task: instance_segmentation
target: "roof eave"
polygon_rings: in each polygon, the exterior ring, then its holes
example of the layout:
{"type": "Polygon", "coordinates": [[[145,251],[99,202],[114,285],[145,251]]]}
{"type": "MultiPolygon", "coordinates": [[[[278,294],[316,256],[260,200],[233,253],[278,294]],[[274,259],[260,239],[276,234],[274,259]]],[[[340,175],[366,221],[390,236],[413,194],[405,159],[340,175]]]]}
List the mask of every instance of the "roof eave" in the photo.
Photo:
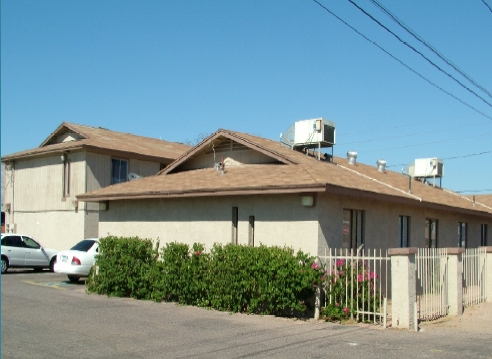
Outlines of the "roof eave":
{"type": "Polygon", "coordinates": [[[288,186],[281,187],[277,186],[250,188],[234,188],[225,190],[223,189],[206,189],[183,191],[172,191],[150,192],[146,193],[142,192],[130,194],[96,195],[85,195],[85,194],[77,196],[77,201],[94,202],[118,200],[137,199],[173,198],[217,196],[228,196],[276,194],[304,193],[325,192],[326,187],[323,183],[319,185],[293,186],[288,186]]]}

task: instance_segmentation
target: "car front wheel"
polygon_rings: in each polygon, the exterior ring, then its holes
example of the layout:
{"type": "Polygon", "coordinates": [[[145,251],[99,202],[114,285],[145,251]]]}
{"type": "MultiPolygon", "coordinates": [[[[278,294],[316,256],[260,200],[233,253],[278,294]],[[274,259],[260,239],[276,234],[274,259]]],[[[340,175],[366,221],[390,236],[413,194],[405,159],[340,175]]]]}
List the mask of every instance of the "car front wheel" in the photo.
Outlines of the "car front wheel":
{"type": "Polygon", "coordinates": [[[8,263],[7,259],[4,257],[2,257],[1,260],[1,273],[3,274],[7,272],[9,266],[8,263]]]}

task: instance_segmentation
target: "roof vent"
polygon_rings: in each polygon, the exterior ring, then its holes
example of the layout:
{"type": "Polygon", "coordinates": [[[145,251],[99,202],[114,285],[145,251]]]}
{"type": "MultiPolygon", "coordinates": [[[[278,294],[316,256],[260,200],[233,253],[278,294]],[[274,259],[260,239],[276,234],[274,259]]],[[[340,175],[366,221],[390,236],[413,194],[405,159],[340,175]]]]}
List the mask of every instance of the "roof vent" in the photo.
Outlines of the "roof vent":
{"type": "Polygon", "coordinates": [[[348,163],[351,165],[355,165],[356,164],[356,160],[357,156],[358,155],[356,151],[348,151],[347,154],[348,163]]]}
{"type": "Polygon", "coordinates": [[[386,160],[382,159],[378,159],[377,163],[376,161],[378,171],[383,173],[385,172],[385,168],[387,163],[386,160]]]}

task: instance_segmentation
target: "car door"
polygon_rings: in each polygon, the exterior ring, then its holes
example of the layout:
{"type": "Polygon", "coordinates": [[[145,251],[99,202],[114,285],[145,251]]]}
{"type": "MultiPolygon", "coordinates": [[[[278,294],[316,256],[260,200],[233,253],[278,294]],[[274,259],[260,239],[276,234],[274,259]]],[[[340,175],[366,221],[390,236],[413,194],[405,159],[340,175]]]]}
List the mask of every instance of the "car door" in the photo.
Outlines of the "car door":
{"type": "Polygon", "coordinates": [[[20,236],[16,235],[7,235],[2,238],[2,253],[8,256],[9,260],[9,266],[25,266],[25,259],[26,251],[25,245],[20,236]]]}
{"type": "Polygon", "coordinates": [[[48,256],[43,249],[41,245],[31,238],[26,236],[22,236],[22,239],[26,246],[25,265],[26,267],[37,266],[41,266],[45,267],[49,266],[49,260],[48,256]]]}

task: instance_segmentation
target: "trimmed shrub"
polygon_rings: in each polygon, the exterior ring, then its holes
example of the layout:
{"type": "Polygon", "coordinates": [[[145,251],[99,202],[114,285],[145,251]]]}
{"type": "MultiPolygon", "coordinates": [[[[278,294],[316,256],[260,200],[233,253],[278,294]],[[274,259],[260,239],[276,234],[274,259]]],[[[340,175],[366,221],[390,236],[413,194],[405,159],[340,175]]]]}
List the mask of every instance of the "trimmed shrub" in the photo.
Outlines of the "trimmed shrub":
{"type": "Polygon", "coordinates": [[[97,257],[98,274],[92,273],[87,280],[87,291],[112,296],[126,296],[139,299],[151,299],[157,301],[171,301],[186,305],[203,306],[225,311],[289,316],[298,315],[309,310],[309,303],[321,281],[323,272],[312,257],[300,251],[296,254],[289,248],[259,246],[254,247],[229,244],[225,245],[215,244],[209,253],[205,253],[204,245],[195,243],[191,248],[186,244],[178,243],[168,243],[161,249],[159,259],[158,246],[153,247],[151,240],[142,240],[137,237],[131,238],[108,237],[101,240],[100,253],[97,257]]]}
{"type": "Polygon", "coordinates": [[[158,242],[154,248],[151,240],[147,239],[141,239],[137,237],[127,238],[110,236],[100,240],[99,253],[96,257],[96,265],[98,268],[98,275],[93,272],[90,274],[86,282],[87,290],[98,294],[104,294],[109,296],[130,297],[138,299],[152,299],[153,285],[157,272],[155,269],[158,256],[158,242]]]}

